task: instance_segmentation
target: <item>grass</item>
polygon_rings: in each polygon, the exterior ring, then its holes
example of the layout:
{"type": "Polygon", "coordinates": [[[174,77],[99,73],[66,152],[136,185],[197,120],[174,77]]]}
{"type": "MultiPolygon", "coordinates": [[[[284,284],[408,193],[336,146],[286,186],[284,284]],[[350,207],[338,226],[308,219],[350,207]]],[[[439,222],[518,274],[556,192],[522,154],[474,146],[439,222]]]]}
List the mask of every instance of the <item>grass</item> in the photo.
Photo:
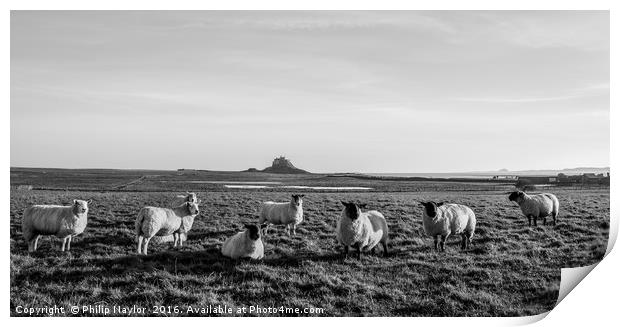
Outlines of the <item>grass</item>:
{"type": "MultiPolygon", "coordinates": [[[[236,192],[200,192],[201,210],[183,250],[172,250],[169,244],[152,244],[148,256],[136,257],[133,224],[138,210],[145,205],[168,206],[177,192],[92,191],[12,190],[10,219],[11,253],[10,273],[11,315],[18,306],[121,305],[146,307],[146,312],[138,315],[152,315],[152,306],[177,306],[183,310],[188,307],[226,306],[236,308],[244,306],[322,308],[323,313],[301,314],[279,312],[275,315],[346,316],[517,316],[538,314],[553,309],[558,295],[561,268],[588,265],[600,260],[605,252],[609,229],[609,190],[559,190],[554,190],[561,203],[557,226],[530,227],[516,205],[509,202],[502,191],[445,192],[306,193],[304,205],[305,218],[296,237],[288,237],[279,227],[265,238],[266,258],[260,262],[228,260],[220,255],[219,246],[228,237],[241,229],[242,224],[256,222],[259,203],[266,200],[287,200],[291,193],[246,191],[236,192]],[[20,231],[21,213],[26,206],[45,203],[66,203],[74,198],[92,198],[88,226],[85,232],[74,240],[71,251],[63,253],[51,248],[51,242],[43,237],[39,252],[29,255],[20,231]],[[334,231],[341,209],[340,200],[353,200],[385,213],[390,229],[392,254],[386,258],[379,255],[364,255],[362,259],[342,258],[335,243],[334,231]],[[440,200],[469,205],[477,215],[478,223],[472,249],[462,253],[458,246],[459,238],[454,236],[447,242],[445,254],[432,251],[432,240],[423,233],[417,200],[440,200]]],[[[168,315],[187,315],[172,312],[168,315]]]]}

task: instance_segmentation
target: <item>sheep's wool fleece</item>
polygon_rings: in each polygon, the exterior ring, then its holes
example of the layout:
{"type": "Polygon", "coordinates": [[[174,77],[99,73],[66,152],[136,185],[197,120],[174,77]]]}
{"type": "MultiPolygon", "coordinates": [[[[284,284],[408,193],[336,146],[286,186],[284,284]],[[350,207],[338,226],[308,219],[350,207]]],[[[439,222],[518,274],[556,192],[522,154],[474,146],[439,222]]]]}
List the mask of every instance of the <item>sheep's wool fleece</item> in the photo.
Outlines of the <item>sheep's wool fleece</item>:
{"type": "Polygon", "coordinates": [[[423,226],[426,234],[430,236],[453,234],[459,234],[464,232],[467,234],[473,234],[475,228],[476,220],[474,212],[468,206],[457,204],[445,204],[437,208],[437,215],[433,218],[427,216],[425,209],[423,213],[423,226]]]}
{"type": "Polygon", "coordinates": [[[337,225],[336,233],[338,242],[346,246],[351,246],[358,244],[362,251],[368,251],[375,247],[379,242],[388,240],[388,230],[387,223],[384,216],[379,211],[370,211],[361,213],[359,217],[353,221],[346,215],[346,208],[341,214],[341,218],[337,225]]]}
{"type": "Polygon", "coordinates": [[[22,230],[25,238],[29,240],[36,235],[54,235],[60,238],[66,237],[70,235],[75,236],[82,233],[85,229],[87,224],[87,214],[82,214],[76,215],[73,211],[73,206],[43,205],[35,205],[24,210],[22,225],[22,230]]]}
{"type": "Polygon", "coordinates": [[[545,217],[549,216],[553,214],[557,215],[559,208],[559,202],[556,196],[552,194],[548,193],[541,193],[543,194],[531,195],[527,195],[520,201],[519,205],[523,213],[523,214],[527,216],[531,214],[535,217],[545,217]]]}
{"type": "Polygon", "coordinates": [[[267,201],[262,204],[259,223],[262,223],[266,221],[275,225],[288,224],[294,223],[296,225],[300,224],[303,220],[303,210],[301,206],[298,207],[292,206],[290,202],[280,203],[273,202],[271,201],[267,201]]]}
{"type": "Polygon", "coordinates": [[[181,227],[183,219],[177,215],[173,209],[152,207],[144,207],[139,213],[136,222],[136,230],[138,235],[142,235],[147,238],[153,237],[154,235],[161,236],[169,235],[177,231],[181,227]]]}
{"type": "Polygon", "coordinates": [[[222,246],[221,252],[224,256],[229,257],[235,259],[247,257],[253,259],[262,259],[264,256],[264,247],[263,243],[261,239],[255,240],[251,240],[247,235],[247,231],[245,232],[240,232],[232,236],[225,241],[222,246]]]}

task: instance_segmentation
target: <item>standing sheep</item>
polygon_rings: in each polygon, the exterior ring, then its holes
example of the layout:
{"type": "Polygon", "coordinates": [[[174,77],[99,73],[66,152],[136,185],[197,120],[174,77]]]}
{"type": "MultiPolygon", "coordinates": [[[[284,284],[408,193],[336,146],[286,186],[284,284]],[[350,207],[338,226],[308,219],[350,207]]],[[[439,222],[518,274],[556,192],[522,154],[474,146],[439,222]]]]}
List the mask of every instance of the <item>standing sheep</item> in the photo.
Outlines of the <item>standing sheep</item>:
{"type": "Polygon", "coordinates": [[[138,214],[135,224],[136,232],[138,239],[137,250],[139,254],[148,254],[148,244],[152,237],[157,236],[174,235],[174,247],[183,245],[183,239],[180,234],[185,234],[191,229],[194,219],[199,213],[198,203],[185,202],[181,205],[172,209],[153,207],[143,207],[138,214]]]}
{"type": "Polygon", "coordinates": [[[296,226],[303,221],[303,207],[302,209],[304,195],[293,194],[290,202],[277,203],[271,201],[263,202],[261,208],[259,222],[261,225],[266,222],[270,224],[279,225],[286,225],[286,229],[289,237],[292,229],[293,235],[296,235],[296,226]]]}
{"type": "Polygon", "coordinates": [[[553,218],[553,223],[555,226],[559,210],[559,202],[556,196],[549,193],[545,193],[534,195],[529,195],[521,191],[517,191],[510,193],[509,200],[517,203],[520,207],[522,212],[528,219],[528,225],[531,226],[533,217],[534,222],[534,226],[537,226],[537,218],[543,218],[543,225],[546,225],[547,217],[551,215],[553,218]]]}
{"type": "Polygon", "coordinates": [[[36,251],[38,244],[38,240],[41,235],[54,235],[59,238],[63,239],[62,247],[61,251],[65,251],[65,247],[70,251],[70,245],[73,237],[82,233],[86,229],[87,221],[88,205],[92,201],[75,200],[71,206],[48,205],[34,205],[24,210],[22,222],[22,231],[24,238],[28,244],[28,252],[36,251]]]}
{"type": "Polygon", "coordinates": [[[453,234],[461,234],[461,249],[467,249],[471,243],[475,231],[476,219],[475,215],[472,209],[464,205],[456,204],[444,204],[443,202],[437,203],[431,201],[429,202],[419,202],[424,208],[422,217],[423,227],[426,234],[433,237],[435,250],[445,251],[445,243],[448,237],[453,234]]]}
{"type": "Polygon", "coordinates": [[[261,230],[267,226],[263,224],[259,227],[255,225],[245,225],[246,230],[236,234],[227,239],[223,244],[221,250],[222,255],[233,259],[248,258],[260,260],[264,257],[264,245],[261,239],[261,230]]]}
{"type": "Polygon", "coordinates": [[[385,218],[379,211],[374,211],[362,212],[359,206],[353,203],[341,202],[344,206],[341,216],[336,229],[336,236],[338,243],[342,245],[344,255],[346,258],[350,246],[356,248],[358,260],[361,258],[361,252],[366,252],[370,250],[375,251],[375,247],[381,242],[384,250],[384,256],[388,256],[388,242],[389,240],[387,223],[385,218]]]}

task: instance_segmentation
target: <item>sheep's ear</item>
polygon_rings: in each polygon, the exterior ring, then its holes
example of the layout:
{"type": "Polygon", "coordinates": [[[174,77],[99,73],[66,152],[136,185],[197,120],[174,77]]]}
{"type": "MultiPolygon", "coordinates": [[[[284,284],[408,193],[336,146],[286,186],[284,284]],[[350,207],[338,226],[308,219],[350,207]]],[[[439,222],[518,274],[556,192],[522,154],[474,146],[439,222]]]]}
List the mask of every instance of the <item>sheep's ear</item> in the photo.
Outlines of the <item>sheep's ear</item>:
{"type": "Polygon", "coordinates": [[[341,204],[345,206],[345,207],[348,206],[348,203],[343,201],[341,201],[341,204]]]}
{"type": "Polygon", "coordinates": [[[420,201],[419,200],[419,205],[424,206],[424,207],[428,204],[426,202],[420,201]]]}
{"type": "Polygon", "coordinates": [[[246,224],[244,226],[245,229],[250,229],[250,226],[252,225],[246,224]]]}
{"type": "Polygon", "coordinates": [[[263,229],[267,228],[268,224],[266,223],[260,225],[260,230],[265,230],[263,229]]]}
{"type": "Polygon", "coordinates": [[[366,208],[367,206],[367,204],[363,203],[365,204],[358,204],[357,206],[360,208],[366,208]]]}
{"type": "Polygon", "coordinates": [[[302,194],[298,196],[300,197],[301,198],[302,198],[306,195],[302,194]]]}
{"type": "Polygon", "coordinates": [[[439,207],[445,204],[443,203],[445,202],[440,202],[435,204],[437,205],[435,206],[439,207]]]}
{"type": "Polygon", "coordinates": [[[73,202],[74,205],[78,204],[78,200],[76,199],[74,199],[73,202]]]}

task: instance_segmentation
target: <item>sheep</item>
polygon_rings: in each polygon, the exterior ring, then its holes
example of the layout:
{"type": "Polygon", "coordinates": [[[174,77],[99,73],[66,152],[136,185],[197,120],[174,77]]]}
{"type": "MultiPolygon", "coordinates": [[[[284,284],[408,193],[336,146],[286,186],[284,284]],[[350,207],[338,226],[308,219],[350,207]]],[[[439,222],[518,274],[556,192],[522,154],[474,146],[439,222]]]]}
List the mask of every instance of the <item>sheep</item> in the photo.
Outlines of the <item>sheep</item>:
{"type": "Polygon", "coordinates": [[[88,206],[92,200],[85,201],[75,199],[71,206],[49,205],[34,205],[24,210],[22,222],[22,230],[23,236],[28,244],[28,251],[33,252],[37,250],[39,237],[42,235],[52,235],[63,239],[61,251],[65,252],[65,247],[69,252],[71,242],[74,236],[81,234],[85,229],[87,225],[88,206]]]}
{"type": "Polygon", "coordinates": [[[549,193],[545,193],[534,195],[529,195],[521,191],[510,192],[509,201],[515,201],[520,207],[522,212],[528,219],[528,225],[531,226],[532,220],[532,217],[534,221],[534,226],[537,226],[537,218],[543,218],[543,225],[546,225],[547,221],[547,217],[551,215],[553,218],[553,224],[555,226],[559,210],[559,202],[556,196],[549,193]]]}
{"type": "Polygon", "coordinates": [[[304,195],[292,194],[290,202],[284,202],[280,203],[269,201],[262,203],[260,213],[259,224],[261,225],[265,223],[277,225],[287,225],[285,226],[287,233],[290,237],[291,229],[294,235],[296,235],[296,226],[303,221],[303,207],[302,209],[304,195]]]}
{"type": "Polygon", "coordinates": [[[175,201],[173,202],[173,206],[178,206],[186,202],[197,203],[199,203],[196,193],[186,191],[184,195],[178,195],[175,197],[175,201]]]}
{"type": "MultiPolygon", "coordinates": [[[[180,205],[186,202],[190,202],[200,204],[200,202],[197,198],[196,193],[191,193],[186,191],[184,195],[177,195],[173,201],[172,206],[175,207],[180,205]]],[[[170,234],[171,235],[157,236],[157,235],[152,238],[150,243],[154,242],[157,244],[161,243],[174,242],[176,235],[170,234]]],[[[182,233],[178,235],[178,242],[182,242],[186,241],[187,237],[187,233],[182,233]]]]}
{"type": "Polygon", "coordinates": [[[268,225],[264,224],[259,227],[255,225],[246,225],[244,226],[246,230],[238,233],[228,238],[222,245],[221,250],[222,255],[233,259],[246,258],[261,260],[264,256],[264,245],[261,239],[261,230],[265,228],[268,225]]]}
{"type": "Polygon", "coordinates": [[[422,217],[423,227],[426,234],[434,238],[434,249],[445,252],[445,243],[448,237],[453,234],[461,234],[461,249],[466,250],[471,243],[475,231],[476,219],[475,215],[472,209],[464,205],[456,204],[444,204],[443,202],[437,203],[431,201],[429,202],[419,202],[424,208],[422,217]]]}
{"type": "Polygon", "coordinates": [[[182,234],[186,234],[191,228],[195,217],[199,214],[198,203],[186,202],[181,205],[171,209],[167,208],[149,207],[144,207],[139,212],[135,224],[135,228],[138,239],[137,250],[138,254],[148,255],[148,245],[152,237],[157,236],[173,235],[175,249],[179,244],[182,248],[183,242],[182,234]]]}
{"type": "Polygon", "coordinates": [[[381,243],[384,251],[384,256],[388,256],[389,229],[385,218],[379,211],[374,211],[362,212],[359,206],[355,204],[341,201],[344,206],[340,219],[337,224],[336,231],[336,236],[338,243],[342,245],[344,257],[346,258],[350,246],[357,250],[357,258],[360,259],[362,252],[366,252],[370,250],[374,253],[376,247],[381,243]]]}

